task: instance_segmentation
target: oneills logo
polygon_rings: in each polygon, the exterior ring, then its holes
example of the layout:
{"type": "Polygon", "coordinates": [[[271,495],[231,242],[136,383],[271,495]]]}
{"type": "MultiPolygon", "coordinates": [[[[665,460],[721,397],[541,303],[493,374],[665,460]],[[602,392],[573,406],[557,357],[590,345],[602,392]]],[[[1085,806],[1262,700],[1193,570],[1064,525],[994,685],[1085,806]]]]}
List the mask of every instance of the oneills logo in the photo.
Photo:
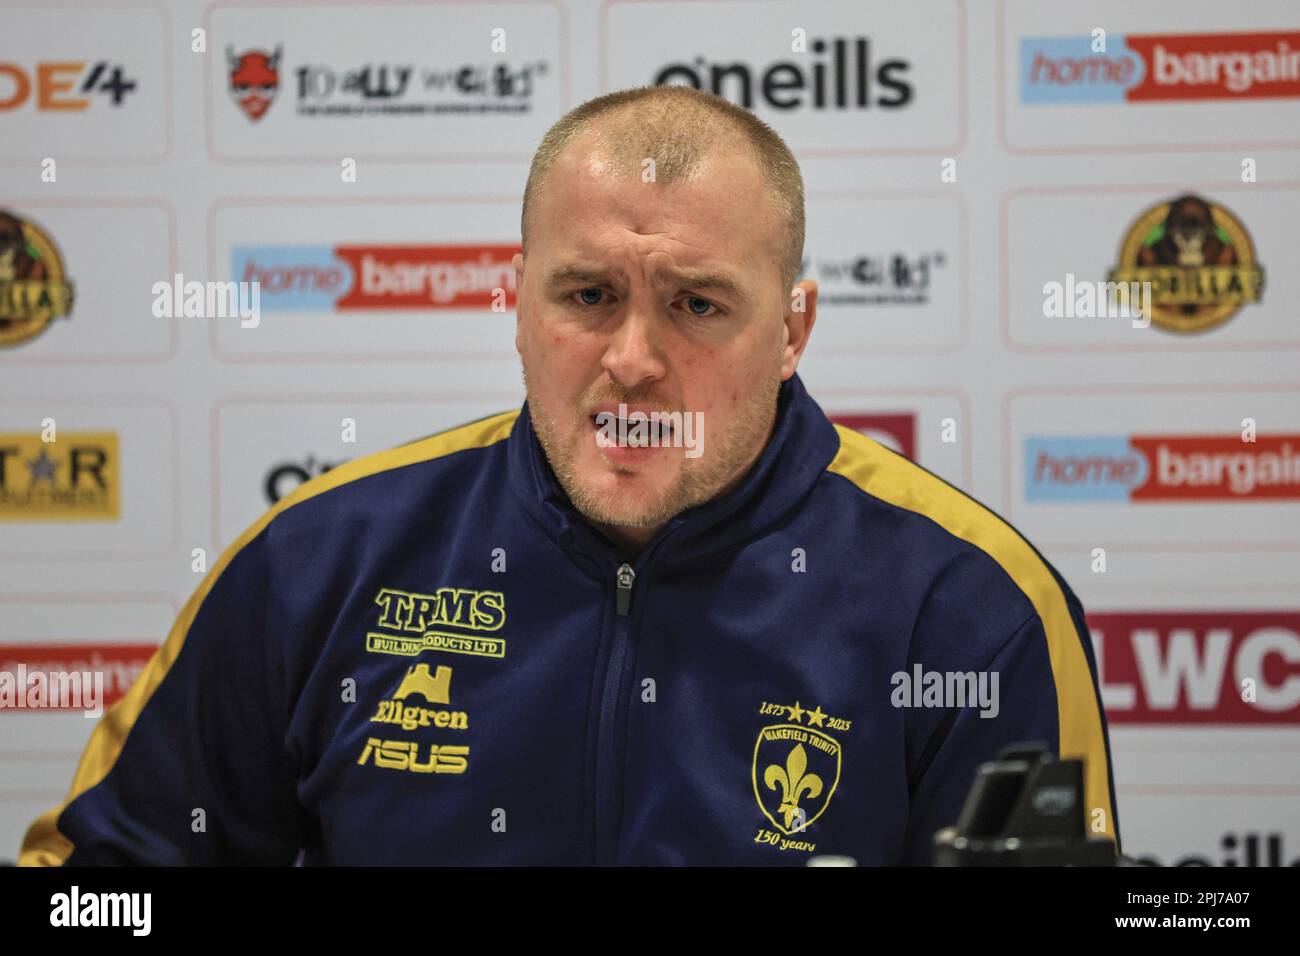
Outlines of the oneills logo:
{"type": "Polygon", "coordinates": [[[505,639],[478,634],[439,630],[445,627],[471,631],[497,631],[504,625],[506,617],[503,592],[445,587],[430,593],[416,593],[384,588],[376,595],[375,602],[382,610],[376,626],[389,633],[372,632],[367,634],[366,651],[411,657],[427,650],[499,658],[505,655],[505,639]]]}
{"type": "Polygon", "coordinates": [[[0,210],[0,347],[12,347],[36,337],[56,318],[68,316],[72,304],[73,290],[67,279],[60,253],[47,234],[32,223],[8,211],[0,210]]]}
{"type": "Polygon", "coordinates": [[[40,433],[0,433],[0,521],[66,520],[116,520],[119,516],[118,442],[116,433],[82,433],[60,432],[57,442],[44,442],[40,433]]]}
{"type": "Polygon", "coordinates": [[[1265,276],[1257,261],[1252,241],[1242,223],[1224,207],[1190,194],[1147,208],[1130,227],[1122,243],[1118,264],[1108,278],[1127,291],[1129,283],[1150,283],[1152,323],[1170,332],[1195,333],[1212,329],[1234,316],[1245,304],[1259,301],[1265,276]]]}

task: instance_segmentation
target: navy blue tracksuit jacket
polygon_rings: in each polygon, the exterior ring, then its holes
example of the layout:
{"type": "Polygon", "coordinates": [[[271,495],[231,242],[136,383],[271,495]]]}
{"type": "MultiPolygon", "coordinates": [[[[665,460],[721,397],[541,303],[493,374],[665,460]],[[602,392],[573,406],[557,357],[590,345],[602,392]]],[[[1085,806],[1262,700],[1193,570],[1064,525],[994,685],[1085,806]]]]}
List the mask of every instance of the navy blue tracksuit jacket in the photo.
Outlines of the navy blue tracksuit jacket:
{"type": "Polygon", "coordinates": [[[1011,741],[1044,740],[1056,753],[1086,757],[1087,818],[1117,836],[1106,727],[1080,603],[1046,561],[1011,527],[969,497],[871,440],[829,421],[796,376],[781,386],[775,433],[755,466],[732,493],[675,517],[633,561],[582,520],[558,486],[523,407],[343,465],[302,486],[262,517],[219,559],[136,684],[94,729],[65,803],[33,822],[22,848],[22,864],[292,864],[301,854],[304,864],[685,864],[804,865],[811,855],[845,854],[863,865],[929,863],[934,831],[955,822],[978,767],[1011,741]],[[920,694],[928,673],[996,676],[996,704],[920,694]]]}

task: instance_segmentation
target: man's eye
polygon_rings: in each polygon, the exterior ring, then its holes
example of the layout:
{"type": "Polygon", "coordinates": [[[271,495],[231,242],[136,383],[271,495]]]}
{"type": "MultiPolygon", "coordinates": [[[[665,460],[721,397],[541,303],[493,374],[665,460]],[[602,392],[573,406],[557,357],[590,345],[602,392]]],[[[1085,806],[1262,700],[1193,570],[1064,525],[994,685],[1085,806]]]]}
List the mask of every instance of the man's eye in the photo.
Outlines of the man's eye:
{"type": "Polygon", "coordinates": [[[588,288],[577,291],[576,295],[580,297],[582,304],[594,306],[600,303],[600,298],[603,294],[603,290],[596,288],[588,288]],[[588,298],[589,295],[596,296],[594,301],[588,298]]]}
{"type": "Polygon", "coordinates": [[[688,296],[685,300],[687,304],[687,310],[692,316],[702,318],[711,316],[708,310],[717,308],[709,300],[696,296],[688,296]]]}

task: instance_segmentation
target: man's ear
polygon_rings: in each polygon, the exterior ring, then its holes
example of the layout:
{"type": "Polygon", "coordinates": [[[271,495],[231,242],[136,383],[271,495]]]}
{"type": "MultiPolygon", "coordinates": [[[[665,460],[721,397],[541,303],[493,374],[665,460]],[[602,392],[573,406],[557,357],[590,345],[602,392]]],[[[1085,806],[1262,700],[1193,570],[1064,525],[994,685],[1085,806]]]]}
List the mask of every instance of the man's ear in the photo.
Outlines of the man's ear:
{"type": "Polygon", "coordinates": [[[784,318],[784,344],[781,379],[787,380],[795,373],[799,361],[808,343],[816,317],[818,287],[815,280],[805,278],[794,286],[786,303],[784,318]]]}
{"type": "Polygon", "coordinates": [[[521,351],[521,313],[524,264],[524,257],[522,253],[517,253],[513,256],[512,263],[515,272],[516,294],[516,350],[521,351]]]}

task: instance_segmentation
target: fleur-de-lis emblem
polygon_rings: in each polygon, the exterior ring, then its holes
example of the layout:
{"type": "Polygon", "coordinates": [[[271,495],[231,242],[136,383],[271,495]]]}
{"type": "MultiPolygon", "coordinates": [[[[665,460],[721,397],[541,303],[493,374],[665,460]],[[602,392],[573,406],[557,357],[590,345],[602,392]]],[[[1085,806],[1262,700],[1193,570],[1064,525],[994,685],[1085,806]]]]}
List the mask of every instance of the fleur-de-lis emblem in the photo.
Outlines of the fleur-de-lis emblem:
{"type": "Polygon", "coordinates": [[[781,791],[781,801],[777,812],[784,814],[784,827],[790,831],[797,816],[801,814],[799,803],[805,793],[810,800],[814,800],[821,794],[824,785],[821,777],[815,773],[807,773],[807,754],[802,744],[796,744],[789,752],[784,769],[777,764],[767,765],[764,774],[764,782],[769,789],[775,790],[779,787],[781,791]]]}

